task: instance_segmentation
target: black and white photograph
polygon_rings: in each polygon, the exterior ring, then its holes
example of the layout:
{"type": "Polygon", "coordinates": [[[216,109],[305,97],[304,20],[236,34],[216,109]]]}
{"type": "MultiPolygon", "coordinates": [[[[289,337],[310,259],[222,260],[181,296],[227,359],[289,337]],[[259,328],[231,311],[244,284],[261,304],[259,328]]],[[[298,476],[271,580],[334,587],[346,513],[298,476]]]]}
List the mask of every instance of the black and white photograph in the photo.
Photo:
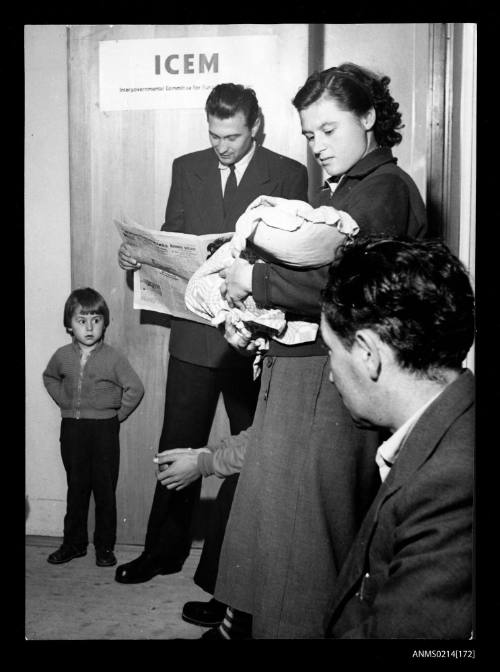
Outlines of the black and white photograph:
{"type": "Polygon", "coordinates": [[[477,22],[356,22],[348,23],[24,24],[25,500],[25,641],[329,640],[332,654],[344,646],[334,640],[404,640],[405,661],[474,662],[477,650],[475,514],[476,270],[477,22]]]}

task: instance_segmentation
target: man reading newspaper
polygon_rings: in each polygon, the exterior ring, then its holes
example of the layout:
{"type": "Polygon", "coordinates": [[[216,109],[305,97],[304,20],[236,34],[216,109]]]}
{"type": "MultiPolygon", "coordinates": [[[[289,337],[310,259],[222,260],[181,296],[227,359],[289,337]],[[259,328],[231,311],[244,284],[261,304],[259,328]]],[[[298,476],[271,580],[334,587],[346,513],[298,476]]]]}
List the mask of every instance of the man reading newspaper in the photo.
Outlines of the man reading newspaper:
{"type": "MultiPolygon", "coordinates": [[[[302,164],[257,145],[256,138],[261,122],[261,111],[254,91],[237,84],[220,84],[209,93],[206,105],[210,148],[185,155],[173,160],[172,181],[163,230],[196,235],[232,232],[239,217],[253,200],[263,194],[307,201],[307,170],[302,164]]],[[[205,322],[200,323],[173,316],[171,326],[164,420],[158,451],[183,447],[202,447],[207,443],[219,396],[222,392],[232,434],[237,434],[252,423],[258,392],[258,382],[253,380],[252,361],[238,354],[225,340],[222,333],[205,322]]],[[[136,560],[118,567],[115,579],[121,583],[137,583],[147,581],[156,575],[180,571],[191,547],[190,528],[194,506],[200,495],[201,478],[181,491],[170,490],[157,483],[148,523],[144,551],[136,560]]],[[[213,594],[219,561],[219,554],[238,476],[236,474],[222,481],[194,581],[208,593],[213,594]]],[[[212,599],[208,602],[189,602],[184,606],[183,618],[189,622],[210,627],[222,621],[226,606],[212,599]]],[[[125,244],[119,250],[119,265],[126,270],[135,270],[140,266],[128,251],[125,244]]]]}

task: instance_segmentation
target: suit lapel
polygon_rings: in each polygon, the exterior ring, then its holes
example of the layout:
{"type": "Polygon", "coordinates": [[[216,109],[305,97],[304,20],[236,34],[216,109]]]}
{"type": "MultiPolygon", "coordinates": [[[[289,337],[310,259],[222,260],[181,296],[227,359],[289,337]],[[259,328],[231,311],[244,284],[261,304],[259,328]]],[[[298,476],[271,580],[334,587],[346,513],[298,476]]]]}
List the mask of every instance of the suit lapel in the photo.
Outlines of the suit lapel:
{"type": "Polygon", "coordinates": [[[224,217],[223,201],[220,172],[218,168],[218,160],[214,150],[208,149],[199,156],[197,162],[187,177],[200,218],[209,222],[209,228],[211,232],[218,232],[233,231],[237,219],[246,209],[252,200],[263,194],[271,194],[278,183],[277,179],[272,175],[265,149],[257,146],[255,153],[246,170],[240,182],[230,209],[224,217]]]}
{"type": "Polygon", "coordinates": [[[339,577],[338,588],[333,598],[331,612],[333,616],[340,605],[341,605],[345,598],[362,578],[365,572],[366,560],[369,550],[371,538],[375,529],[380,509],[383,504],[395,490],[388,490],[387,481],[384,481],[381,485],[370,508],[367,512],[353,544],[344,563],[339,577]]]}
{"type": "Polygon", "coordinates": [[[223,225],[224,217],[220,174],[217,157],[213,149],[207,149],[200,157],[198,162],[189,174],[187,178],[193,195],[194,201],[198,211],[199,217],[204,221],[210,222],[207,231],[215,233],[223,231],[223,225]]]}
{"type": "Polygon", "coordinates": [[[434,451],[443,436],[458,417],[464,413],[473,403],[474,379],[470,371],[465,371],[429,406],[419,420],[403,445],[399,457],[387,478],[382,484],[369,510],[366,515],[353,545],[344,564],[339,578],[338,589],[332,603],[332,612],[333,616],[346,597],[360,581],[366,570],[366,561],[370,548],[371,539],[375,530],[381,508],[412,476],[434,451]]]}
{"type": "Polygon", "coordinates": [[[392,492],[406,483],[434,451],[444,435],[459,416],[463,414],[471,405],[474,399],[474,379],[470,371],[464,371],[454,382],[450,384],[426,410],[419,419],[402,447],[400,455],[386,481],[388,488],[392,492]]]}

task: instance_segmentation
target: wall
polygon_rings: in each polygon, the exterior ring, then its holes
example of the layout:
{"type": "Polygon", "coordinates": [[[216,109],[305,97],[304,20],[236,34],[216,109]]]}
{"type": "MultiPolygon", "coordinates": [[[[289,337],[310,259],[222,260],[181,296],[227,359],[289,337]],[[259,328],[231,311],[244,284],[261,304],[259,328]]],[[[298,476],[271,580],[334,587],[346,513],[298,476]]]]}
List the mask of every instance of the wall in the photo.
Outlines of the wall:
{"type": "Polygon", "coordinates": [[[45,391],[41,375],[52,353],[69,340],[62,323],[63,305],[70,291],[69,156],[68,152],[67,47],[65,26],[25,26],[25,306],[26,386],[26,491],[28,501],[27,534],[61,535],[65,506],[66,481],[59,452],[59,410],[45,391]]]}
{"type": "Polygon", "coordinates": [[[392,150],[402,168],[408,171],[415,181],[424,199],[426,194],[426,152],[428,69],[428,24],[400,23],[390,24],[325,24],[324,68],[337,66],[346,61],[350,61],[390,77],[390,90],[395,100],[399,102],[405,127],[402,129],[403,141],[392,150]]]}
{"type": "Polygon", "coordinates": [[[453,48],[454,58],[452,115],[454,122],[451,135],[452,166],[450,183],[450,220],[456,224],[451,242],[452,248],[469,269],[474,280],[475,269],[476,187],[476,165],[477,81],[477,63],[476,59],[477,45],[477,26],[470,24],[455,24],[453,34],[453,48]]]}
{"type": "MultiPolygon", "coordinates": [[[[124,352],[144,383],[146,393],[139,407],[120,427],[121,458],[117,497],[118,518],[117,537],[119,542],[143,544],[156,481],[152,459],[157,449],[163,420],[164,398],[168,359],[169,323],[166,315],[133,309],[131,278],[117,266],[117,251],[121,241],[113,221],[124,215],[151,229],[159,229],[164,220],[165,207],[170,187],[173,160],[182,154],[210,147],[204,108],[188,109],[102,110],[99,93],[99,46],[102,41],[230,36],[237,42],[239,36],[276,35],[278,76],[273,84],[279,95],[279,104],[265,103],[269,95],[255,70],[243,83],[254,87],[263,108],[265,137],[264,146],[305,162],[307,147],[301,135],[296,112],[289,101],[307,75],[307,25],[238,24],[230,25],[79,25],[68,28],[70,169],[72,276],[73,286],[89,285],[99,290],[107,300],[112,315],[105,341],[124,352]]],[[[214,441],[229,432],[226,414],[220,404],[209,440],[214,441]]],[[[219,479],[212,477],[203,481],[202,500],[212,499],[221,483],[219,479]]]]}
{"type": "MultiPolygon", "coordinates": [[[[450,200],[452,205],[450,219],[457,224],[455,238],[458,255],[469,271],[473,288],[475,289],[476,257],[476,169],[477,119],[477,25],[468,23],[455,25],[454,38],[454,85],[453,118],[456,120],[452,139],[453,163],[450,200]]],[[[475,371],[475,343],[468,354],[465,364],[471,370],[475,371]]]]}
{"type": "MultiPolygon", "coordinates": [[[[91,229],[112,223],[112,217],[124,212],[147,225],[158,229],[163,219],[173,157],[208,144],[204,113],[200,109],[184,114],[182,125],[162,111],[154,115],[154,124],[149,124],[149,114],[122,113],[117,124],[112,123],[117,115],[104,115],[98,128],[89,123],[97,112],[84,105],[74,117],[75,127],[71,138],[68,129],[69,100],[68,89],[81,91],[93,105],[97,82],[95,52],[82,50],[84,61],[73,63],[81,44],[97,44],[100,39],[123,39],[144,37],[277,34],[281,55],[288,68],[279,86],[288,87],[286,97],[291,97],[307,74],[307,26],[303,25],[254,25],[216,26],[74,26],[34,25],[25,27],[26,169],[25,209],[26,379],[26,460],[27,534],[61,536],[65,508],[66,482],[59,452],[59,412],[42,385],[41,375],[52,352],[69,341],[61,320],[64,302],[72,288],[92,281],[104,266],[111,280],[107,296],[112,312],[108,342],[120,345],[121,334],[126,332],[140,356],[130,358],[139,371],[153,348],[159,357],[149,387],[156,420],[146,419],[146,436],[139,431],[136,421],[150,413],[143,406],[122,430],[122,461],[117,497],[123,517],[119,521],[119,540],[142,543],[155,480],[151,458],[160,431],[169,333],[164,324],[140,324],[139,311],[132,311],[130,288],[123,285],[124,275],[115,264],[119,237],[112,239],[113,253],[92,241],[94,252],[89,253],[89,239],[79,246],[73,215],[85,199],[80,215],[87,218],[91,229]],[[133,503],[124,476],[135,473],[142,501],[133,503]],[[118,191],[109,171],[114,166],[121,173],[118,191]],[[76,259],[71,260],[70,215],[76,259]],[[127,315],[123,323],[116,320],[122,305],[127,315]],[[137,168],[137,156],[151,172],[137,168]],[[103,147],[104,155],[90,152],[103,147]],[[70,213],[70,179],[73,196],[70,213]],[[70,47],[72,36],[75,40],[72,54],[70,47]],[[136,465],[141,460],[140,478],[136,465]],[[135,532],[129,533],[131,522],[135,532]]],[[[284,119],[281,111],[266,115],[266,146],[304,161],[306,150],[292,106],[288,105],[284,119]],[[296,133],[287,132],[292,124],[296,133]]],[[[210,440],[228,432],[227,418],[220,403],[210,440]]],[[[205,481],[203,491],[208,498],[214,495],[220,482],[216,478],[205,481]]]]}

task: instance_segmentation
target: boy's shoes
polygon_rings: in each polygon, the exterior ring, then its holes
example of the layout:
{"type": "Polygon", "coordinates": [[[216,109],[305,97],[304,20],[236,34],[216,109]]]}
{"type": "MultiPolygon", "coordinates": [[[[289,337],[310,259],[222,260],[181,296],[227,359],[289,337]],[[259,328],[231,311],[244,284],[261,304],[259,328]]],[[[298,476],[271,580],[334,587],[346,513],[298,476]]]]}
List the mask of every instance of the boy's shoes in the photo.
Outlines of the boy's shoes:
{"type": "Polygon", "coordinates": [[[126,584],[130,584],[146,582],[160,574],[162,575],[176,573],[182,570],[182,563],[175,565],[168,566],[161,564],[161,560],[154,558],[144,551],[138,558],[128,563],[118,566],[115,575],[115,580],[120,583],[126,584]]]}
{"type": "Polygon", "coordinates": [[[52,564],[60,564],[68,562],[76,558],[85,556],[87,552],[86,548],[78,547],[72,545],[68,545],[62,544],[59,549],[52,553],[48,556],[47,561],[52,564]]]}
{"type": "Polygon", "coordinates": [[[185,603],[182,612],[182,619],[186,622],[204,627],[212,627],[217,626],[223,621],[226,611],[226,605],[213,598],[207,602],[193,601],[185,603]]]}
{"type": "Polygon", "coordinates": [[[117,560],[112,550],[108,549],[96,548],[96,565],[102,567],[106,567],[113,566],[117,564],[117,560]]]}

